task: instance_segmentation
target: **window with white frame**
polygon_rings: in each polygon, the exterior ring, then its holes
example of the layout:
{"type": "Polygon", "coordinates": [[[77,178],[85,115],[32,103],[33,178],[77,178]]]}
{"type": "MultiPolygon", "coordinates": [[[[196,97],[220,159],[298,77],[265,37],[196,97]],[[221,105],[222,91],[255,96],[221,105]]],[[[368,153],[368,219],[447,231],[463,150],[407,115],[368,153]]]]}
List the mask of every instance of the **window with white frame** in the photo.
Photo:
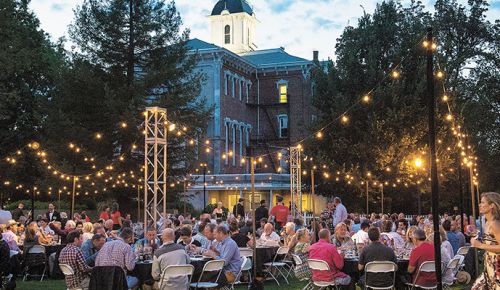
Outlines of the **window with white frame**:
{"type": "Polygon", "coordinates": [[[288,102],[288,81],[281,79],[276,83],[278,91],[278,101],[283,104],[288,102]]]}
{"type": "Polygon", "coordinates": [[[230,44],[231,40],[231,32],[230,32],[231,30],[230,25],[226,25],[224,28],[224,34],[225,40],[225,44],[230,44]]]}
{"type": "Polygon", "coordinates": [[[282,115],[278,115],[279,136],[279,138],[288,138],[288,116],[284,114],[282,115]]]}

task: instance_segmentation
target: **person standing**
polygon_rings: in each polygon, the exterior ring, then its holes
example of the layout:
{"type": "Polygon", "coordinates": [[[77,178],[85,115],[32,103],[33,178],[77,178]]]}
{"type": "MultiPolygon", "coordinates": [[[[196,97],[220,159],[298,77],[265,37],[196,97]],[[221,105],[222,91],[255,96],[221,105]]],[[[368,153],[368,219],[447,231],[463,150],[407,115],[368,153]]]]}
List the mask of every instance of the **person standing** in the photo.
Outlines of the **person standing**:
{"type": "MultiPolygon", "coordinates": [[[[265,200],[261,200],[260,203],[260,207],[258,207],[255,211],[255,221],[258,222],[259,221],[263,219],[261,218],[266,218],[266,220],[269,216],[269,210],[266,206],[266,202],[265,200]]],[[[258,228],[261,226],[259,225],[261,224],[257,223],[256,226],[258,228]]]]}
{"type": "Polygon", "coordinates": [[[276,230],[280,231],[283,225],[285,225],[287,221],[290,212],[289,208],[284,205],[283,203],[283,199],[282,195],[277,197],[278,204],[272,208],[270,213],[270,217],[274,217],[275,225],[276,230]]]}
{"type": "Polygon", "coordinates": [[[76,288],[88,289],[90,281],[90,277],[89,275],[91,268],[86,263],[81,249],[80,248],[82,244],[83,240],[80,231],[75,230],[71,232],[67,235],[67,245],[61,251],[59,258],[59,263],[69,265],[73,269],[74,273],[73,275],[65,275],[66,284],[68,289],[78,289],[76,288]]]}
{"type": "Polygon", "coordinates": [[[18,207],[12,211],[12,219],[16,221],[19,221],[19,218],[22,216],[24,216],[23,210],[24,206],[24,203],[20,202],[18,205],[18,207]]]}
{"type": "Polygon", "coordinates": [[[102,220],[106,221],[110,219],[111,219],[110,211],[110,207],[109,206],[105,206],[103,210],[100,214],[99,219],[102,220]]]}
{"type": "Polygon", "coordinates": [[[55,206],[51,203],[49,203],[48,208],[48,210],[45,215],[49,222],[56,221],[60,221],[61,223],[61,216],[59,212],[55,210],[55,206]]]}
{"type": "Polygon", "coordinates": [[[240,217],[240,219],[244,219],[245,218],[244,203],[244,198],[240,198],[238,202],[233,208],[233,214],[236,218],[240,217]]]}
{"type": "MultiPolygon", "coordinates": [[[[160,281],[162,272],[165,268],[172,265],[186,265],[190,263],[190,260],[183,246],[174,242],[175,236],[174,230],[170,228],[165,228],[162,232],[161,238],[163,243],[161,247],[154,253],[152,267],[152,276],[155,281],[160,281]]],[[[188,278],[184,276],[182,277],[167,277],[165,281],[163,281],[161,290],[172,289],[189,289],[188,278]]],[[[158,285],[155,289],[159,289],[158,285]]],[[[156,285],[159,282],[155,282],[156,285]]]]}
{"type": "Polygon", "coordinates": [[[340,198],[339,197],[335,197],[334,199],[335,211],[333,215],[333,227],[335,228],[337,224],[338,224],[344,221],[348,216],[347,211],[345,207],[342,203],[340,198]]]}
{"type": "Polygon", "coordinates": [[[481,201],[479,205],[479,210],[480,214],[484,215],[487,221],[486,224],[486,232],[484,233],[484,237],[471,238],[471,246],[485,251],[484,266],[483,274],[476,280],[471,290],[488,289],[500,289],[500,279],[498,275],[500,271],[500,266],[498,262],[500,259],[500,245],[497,243],[500,236],[500,194],[493,192],[488,192],[481,195],[481,201]]]}
{"type": "Polygon", "coordinates": [[[112,209],[111,218],[113,222],[113,230],[117,230],[121,229],[122,225],[122,219],[121,214],[119,210],[119,206],[118,203],[114,202],[113,205],[112,209]]]}

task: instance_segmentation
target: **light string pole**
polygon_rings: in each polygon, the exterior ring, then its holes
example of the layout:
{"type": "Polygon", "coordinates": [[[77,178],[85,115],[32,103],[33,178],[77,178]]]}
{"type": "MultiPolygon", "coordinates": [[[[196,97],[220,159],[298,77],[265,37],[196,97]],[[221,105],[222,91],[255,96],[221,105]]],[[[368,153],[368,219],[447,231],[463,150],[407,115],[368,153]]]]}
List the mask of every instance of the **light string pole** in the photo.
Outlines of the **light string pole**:
{"type": "Polygon", "coordinates": [[[434,232],[434,243],[435,265],[435,271],[437,283],[437,290],[442,290],[441,257],[439,223],[439,190],[436,155],[436,140],[435,117],[436,104],[434,92],[434,72],[433,63],[434,43],[432,26],[427,29],[427,49],[426,53],[427,57],[427,93],[428,115],[428,125],[431,169],[431,181],[432,203],[433,224],[434,232]]]}

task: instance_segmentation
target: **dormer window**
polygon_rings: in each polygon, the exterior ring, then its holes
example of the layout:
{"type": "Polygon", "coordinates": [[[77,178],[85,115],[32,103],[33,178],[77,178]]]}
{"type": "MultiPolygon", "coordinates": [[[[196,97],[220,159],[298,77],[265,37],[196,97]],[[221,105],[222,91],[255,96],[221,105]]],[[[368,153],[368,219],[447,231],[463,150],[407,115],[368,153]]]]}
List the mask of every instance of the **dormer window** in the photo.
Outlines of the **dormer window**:
{"type": "Polygon", "coordinates": [[[226,25],[224,28],[224,34],[225,44],[230,44],[231,40],[231,30],[230,25],[226,25]]]}

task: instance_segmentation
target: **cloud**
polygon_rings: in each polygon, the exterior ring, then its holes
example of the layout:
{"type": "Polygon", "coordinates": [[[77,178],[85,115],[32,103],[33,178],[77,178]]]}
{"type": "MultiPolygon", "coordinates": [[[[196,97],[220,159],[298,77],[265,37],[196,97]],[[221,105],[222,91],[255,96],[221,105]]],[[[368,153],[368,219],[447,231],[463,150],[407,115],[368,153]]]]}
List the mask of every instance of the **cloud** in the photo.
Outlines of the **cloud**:
{"type": "MultiPolygon", "coordinates": [[[[334,49],[336,40],[341,34],[346,25],[355,25],[358,18],[363,15],[363,6],[367,13],[372,14],[377,4],[383,0],[247,0],[252,6],[260,22],[257,29],[255,42],[260,49],[273,48],[284,46],[287,52],[304,58],[311,59],[313,50],[318,50],[322,59],[334,57],[334,49]]],[[[67,35],[67,27],[73,19],[73,10],[76,6],[81,4],[84,0],[32,0],[30,6],[41,20],[41,27],[55,39],[61,36],[67,35]]],[[[191,36],[210,42],[210,26],[208,17],[217,0],[176,0],[177,7],[183,19],[183,27],[191,29],[191,36]]],[[[492,0],[487,15],[491,22],[500,17],[500,0],[492,0]]],[[[430,12],[436,0],[422,0],[430,12]]],[[[411,0],[402,0],[403,4],[407,4],[411,0]]],[[[466,4],[467,0],[459,0],[460,3],[466,4]]]]}

